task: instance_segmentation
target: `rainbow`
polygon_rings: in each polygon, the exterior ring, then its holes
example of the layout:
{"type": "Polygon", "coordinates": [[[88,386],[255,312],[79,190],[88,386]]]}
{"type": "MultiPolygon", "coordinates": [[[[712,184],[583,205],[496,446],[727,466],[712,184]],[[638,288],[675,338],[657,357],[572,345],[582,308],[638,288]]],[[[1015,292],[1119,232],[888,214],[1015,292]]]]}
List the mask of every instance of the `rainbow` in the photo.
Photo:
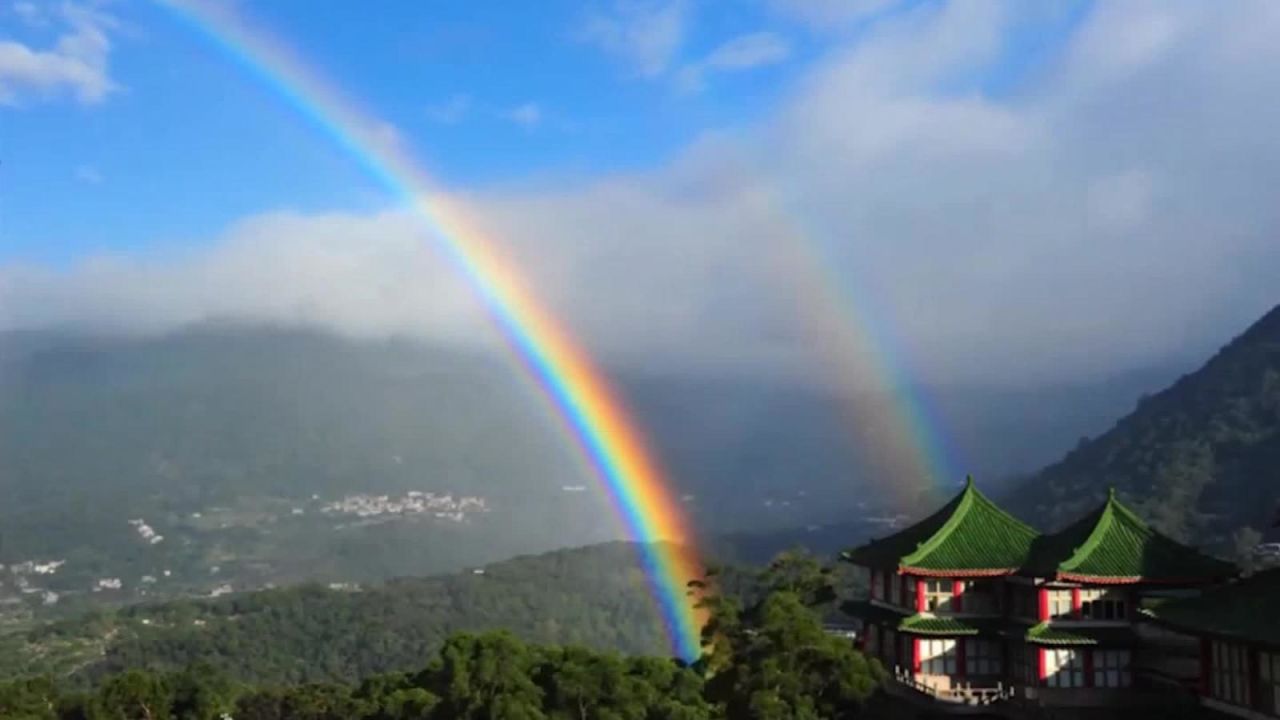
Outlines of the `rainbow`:
{"type": "Polygon", "coordinates": [[[799,283],[795,293],[802,330],[812,356],[821,364],[821,373],[833,383],[841,397],[841,408],[851,426],[850,441],[861,453],[861,463],[869,466],[868,475],[885,493],[885,497],[898,508],[909,512],[919,508],[923,496],[933,499],[953,493],[959,480],[953,453],[940,430],[943,426],[921,389],[912,380],[909,362],[887,327],[876,321],[868,277],[851,279],[837,275],[835,268],[842,266],[827,255],[822,239],[831,234],[806,220],[817,215],[803,211],[802,200],[783,189],[767,189],[761,197],[783,221],[777,264],[787,282],[799,283]]]}
{"type": "Polygon", "coordinates": [[[700,576],[702,570],[682,509],[668,492],[664,476],[608,384],[562,326],[541,306],[517,272],[475,228],[431,191],[434,185],[426,173],[380,131],[381,126],[308,68],[288,48],[232,11],[231,4],[200,0],[156,0],[173,16],[213,43],[347,153],[358,165],[415,214],[439,241],[443,251],[476,290],[516,360],[556,410],[573,441],[603,485],[629,537],[639,543],[640,563],[665,625],[673,653],[688,661],[700,655],[700,620],[686,591],[686,582],[700,576]]]}

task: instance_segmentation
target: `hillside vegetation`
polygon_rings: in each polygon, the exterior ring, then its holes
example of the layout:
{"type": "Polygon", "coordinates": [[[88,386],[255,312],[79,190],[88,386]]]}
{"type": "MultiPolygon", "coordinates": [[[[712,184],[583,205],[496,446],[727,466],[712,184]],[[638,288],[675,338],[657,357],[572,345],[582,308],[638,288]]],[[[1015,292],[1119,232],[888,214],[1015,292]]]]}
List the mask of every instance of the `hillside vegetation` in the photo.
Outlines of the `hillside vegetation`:
{"type": "Polygon", "coordinates": [[[1280,306],[1220,350],[1210,361],[1163,391],[1142,399],[1135,409],[1098,438],[1082,441],[1076,449],[1026,482],[1009,500],[1011,509],[1047,528],[1058,527],[1103,499],[1113,485],[1124,499],[1160,528],[1178,538],[1227,547],[1248,545],[1272,522],[1280,492],[1280,306]]]}

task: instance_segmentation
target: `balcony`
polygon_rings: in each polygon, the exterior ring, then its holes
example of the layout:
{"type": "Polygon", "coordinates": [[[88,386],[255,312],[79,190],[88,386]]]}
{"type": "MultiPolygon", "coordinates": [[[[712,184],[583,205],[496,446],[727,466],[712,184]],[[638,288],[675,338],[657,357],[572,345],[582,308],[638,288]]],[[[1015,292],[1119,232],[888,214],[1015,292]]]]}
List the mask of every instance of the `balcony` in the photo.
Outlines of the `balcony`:
{"type": "Polygon", "coordinates": [[[906,695],[934,702],[953,705],[948,711],[960,713],[971,712],[979,712],[991,705],[1012,699],[1016,696],[1016,688],[999,681],[992,687],[975,687],[969,682],[952,684],[947,676],[920,676],[901,666],[895,666],[894,671],[895,689],[906,690],[906,695]]]}

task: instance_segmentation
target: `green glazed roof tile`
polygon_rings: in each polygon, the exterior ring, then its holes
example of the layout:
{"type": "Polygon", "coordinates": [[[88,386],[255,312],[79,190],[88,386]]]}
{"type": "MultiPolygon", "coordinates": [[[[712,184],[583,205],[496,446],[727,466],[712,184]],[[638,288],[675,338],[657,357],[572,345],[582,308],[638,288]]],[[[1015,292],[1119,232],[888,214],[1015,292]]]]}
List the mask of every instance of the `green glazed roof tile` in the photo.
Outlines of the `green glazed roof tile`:
{"type": "Polygon", "coordinates": [[[868,543],[844,554],[845,560],[871,567],[900,569],[918,574],[959,575],[1007,574],[1021,567],[1026,561],[1038,533],[997,506],[976,489],[971,478],[967,478],[964,490],[938,511],[921,521],[891,536],[868,543]]]}
{"type": "Polygon", "coordinates": [[[1144,608],[1141,612],[1158,624],[1192,633],[1238,640],[1280,648],[1280,624],[1274,620],[1276,608],[1280,607],[1280,568],[1258,573],[1248,578],[1208,591],[1197,597],[1170,599],[1152,607],[1144,608]]]}
{"type": "Polygon", "coordinates": [[[1058,533],[1041,537],[1035,542],[1025,572],[1037,576],[1084,582],[1206,582],[1230,577],[1236,570],[1231,564],[1211,557],[1155,531],[1134,513],[1118,501],[1113,490],[1104,504],[1095,511],[1058,533]]]}
{"type": "Polygon", "coordinates": [[[1057,646],[1112,646],[1129,644],[1136,638],[1132,629],[1128,627],[1066,627],[1044,623],[1040,623],[1028,629],[1025,634],[1025,641],[1037,644],[1057,646]]]}

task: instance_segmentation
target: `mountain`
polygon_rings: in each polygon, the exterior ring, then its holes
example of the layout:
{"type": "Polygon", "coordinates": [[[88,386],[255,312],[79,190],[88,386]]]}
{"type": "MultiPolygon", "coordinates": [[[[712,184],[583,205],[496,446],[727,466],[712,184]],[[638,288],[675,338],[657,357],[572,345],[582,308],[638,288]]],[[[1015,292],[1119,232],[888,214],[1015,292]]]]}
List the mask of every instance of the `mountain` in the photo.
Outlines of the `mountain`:
{"type": "MultiPolygon", "coordinates": [[[[47,332],[0,333],[0,565],[0,620],[19,611],[74,612],[77,607],[300,582],[362,582],[451,571],[520,554],[623,538],[607,498],[535,392],[499,357],[407,340],[352,341],[305,329],[210,323],[158,336],[129,337],[47,332]],[[430,511],[404,513],[414,502],[430,511]]],[[[706,375],[611,366],[607,372],[668,472],[672,488],[704,536],[819,526],[856,527],[887,505],[858,458],[846,407],[815,380],[706,375]]],[[[1166,376],[1160,368],[1090,384],[1020,389],[939,387],[926,389],[943,426],[958,428],[950,439],[960,468],[988,479],[1027,471],[1060,453],[1166,376]],[[1024,409],[1034,402],[1041,410],[1029,418],[1024,409]]]]}
{"type": "Polygon", "coordinates": [[[1165,390],[1141,399],[1136,408],[1101,436],[1083,441],[1062,459],[1026,481],[1008,499],[1010,509],[1046,527],[1056,527],[1102,500],[1110,486],[1164,531],[1178,538],[1225,546],[1240,528],[1253,528],[1239,537],[1246,540],[1271,523],[1280,494],[1280,310],[1278,306],[1224,347],[1198,370],[1182,377],[1165,390]]]}
{"type": "Polygon", "coordinates": [[[115,611],[95,613],[0,637],[0,677],[46,673],[77,676],[81,681],[126,668],[178,669],[204,662],[243,681],[266,684],[351,680],[370,674],[420,667],[451,633],[505,629],[533,642],[580,645],[623,652],[661,656],[668,653],[662,623],[649,596],[649,584],[636,565],[634,544],[612,543],[513,559],[453,575],[397,580],[361,588],[311,585],[238,594],[210,600],[184,600],[137,605],[115,611]]]}

